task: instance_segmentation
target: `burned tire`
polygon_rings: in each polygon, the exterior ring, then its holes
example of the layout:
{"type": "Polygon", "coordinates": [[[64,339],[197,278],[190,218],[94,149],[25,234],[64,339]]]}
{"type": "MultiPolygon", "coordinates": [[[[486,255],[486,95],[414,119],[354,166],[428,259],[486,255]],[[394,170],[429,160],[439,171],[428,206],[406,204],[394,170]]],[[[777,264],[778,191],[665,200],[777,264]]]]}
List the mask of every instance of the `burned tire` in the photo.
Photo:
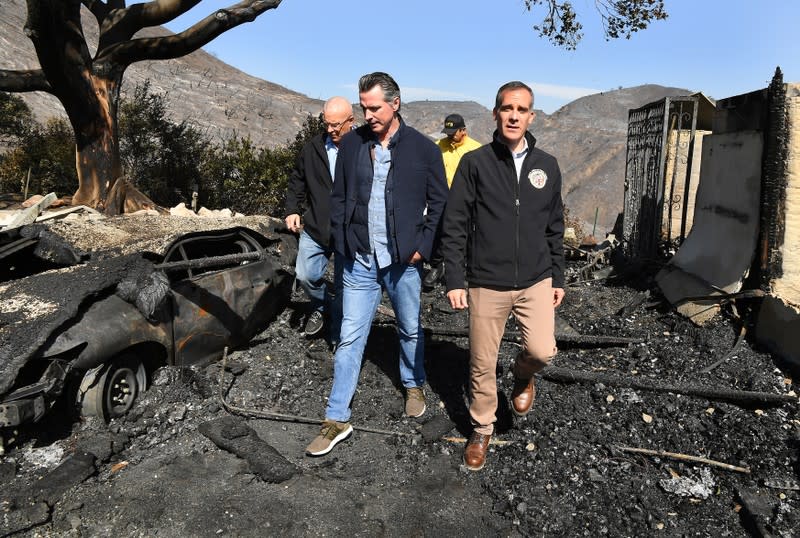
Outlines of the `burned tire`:
{"type": "Polygon", "coordinates": [[[126,414],[134,405],[138,397],[146,388],[147,377],[145,367],[141,360],[132,355],[120,355],[99,369],[88,372],[83,380],[91,383],[88,388],[82,385],[81,413],[85,416],[97,416],[106,421],[126,414]]]}

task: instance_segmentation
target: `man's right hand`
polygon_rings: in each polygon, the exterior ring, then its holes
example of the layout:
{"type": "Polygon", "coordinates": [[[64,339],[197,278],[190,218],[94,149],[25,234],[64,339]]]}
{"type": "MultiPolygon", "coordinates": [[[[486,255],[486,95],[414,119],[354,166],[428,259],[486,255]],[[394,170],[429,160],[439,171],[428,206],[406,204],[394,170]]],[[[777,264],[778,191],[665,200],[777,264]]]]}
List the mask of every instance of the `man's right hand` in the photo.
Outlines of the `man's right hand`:
{"type": "Polygon", "coordinates": [[[285,218],[285,222],[287,227],[290,231],[295,233],[299,233],[301,229],[301,218],[299,214],[290,214],[285,218]]]}
{"type": "Polygon", "coordinates": [[[467,293],[465,289],[454,289],[447,292],[447,296],[453,309],[458,310],[468,309],[467,293]]]}

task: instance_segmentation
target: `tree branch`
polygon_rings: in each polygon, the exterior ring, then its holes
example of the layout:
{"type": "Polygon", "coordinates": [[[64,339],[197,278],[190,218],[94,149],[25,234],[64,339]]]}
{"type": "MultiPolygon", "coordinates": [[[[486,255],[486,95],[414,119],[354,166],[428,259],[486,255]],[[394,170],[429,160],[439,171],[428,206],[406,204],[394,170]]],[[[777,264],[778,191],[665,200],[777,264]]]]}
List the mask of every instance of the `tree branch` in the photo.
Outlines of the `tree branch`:
{"type": "Polygon", "coordinates": [[[134,4],[126,9],[124,0],[116,2],[114,9],[107,12],[102,19],[98,19],[100,30],[100,38],[98,46],[98,56],[104,56],[105,52],[119,44],[130,40],[137,32],[146,27],[161,25],[188,11],[193,7],[199,4],[201,0],[154,0],[149,2],[134,4]]]}
{"type": "Polygon", "coordinates": [[[109,11],[108,7],[105,3],[100,0],[81,0],[81,2],[94,16],[96,20],[100,23],[107,15],[109,11]]]}
{"type": "MultiPolygon", "coordinates": [[[[109,60],[113,63],[123,65],[145,60],[159,60],[177,58],[195,51],[230,29],[247,22],[251,22],[267,10],[277,8],[282,0],[243,0],[237,4],[217,11],[179,34],[164,37],[135,39],[110,46],[99,54],[97,60],[109,60]]],[[[180,4],[182,0],[175,0],[180,4]]]]}
{"type": "Polygon", "coordinates": [[[607,40],[622,37],[629,39],[633,33],[647,28],[650,23],[656,20],[663,20],[667,18],[663,0],[627,0],[623,2],[612,0],[595,0],[595,6],[601,17],[605,35],[607,40]]]}
{"type": "Polygon", "coordinates": [[[185,13],[198,4],[202,0],[155,0],[145,3],[131,6],[128,10],[133,17],[137,19],[137,25],[141,28],[153,26],[162,25],[185,13]]]}
{"type": "MultiPolygon", "coordinates": [[[[25,32],[34,45],[42,72],[42,78],[47,80],[48,87],[36,87],[48,91],[60,100],[78,137],[80,131],[90,129],[102,117],[102,108],[98,103],[99,98],[90,80],[94,75],[92,61],[82,30],[81,19],[82,0],[28,0],[28,18],[26,23],[25,32]]],[[[40,80],[33,74],[33,80],[40,80]]]]}
{"type": "Polygon", "coordinates": [[[11,92],[45,91],[52,94],[52,88],[41,69],[35,70],[0,70],[0,90],[11,92]]]}
{"type": "MultiPolygon", "coordinates": [[[[615,39],[622,37],[629,39],[633,33],[647,28],[653,21],[666,19],[668,15],[664,7],[664,0],[594,0],[594,6],[600,17],[606,40],[615,39]]],[[[572,3],[568,0],[524,0],[525,8],[530,12],[542,5],[548,13],[540,23],[533,27],[541,37],[545,37],[556,45],[573,51],[583,36],[582,27],[572,3]]]]}
{"type": "Polygon", "coordinates": [[[748,467],[735,466],[730,464],[697,456],[660,450],[655,450],[617,445],[613,445],[612,448],[623,452],[642,454],[664,458],[669,458],[696,463],[701,463],[711,465],[731,471],[739,472],[747,474],[751,474],[751,469],[748,467]]]}
{"type": "Polygon", "coordinates": [[[525,0],[526,8],[531,12],[535,6],[545,4],[548,10],[547,16],[543,19],[542,23],[533,27],[542,37],[546,37],[552,42],[569,50],[574,50],[583,36],[581,23],[577,20],[577,16],[570,2],[566,1],[560,3],[556,0],[525,0]]]}

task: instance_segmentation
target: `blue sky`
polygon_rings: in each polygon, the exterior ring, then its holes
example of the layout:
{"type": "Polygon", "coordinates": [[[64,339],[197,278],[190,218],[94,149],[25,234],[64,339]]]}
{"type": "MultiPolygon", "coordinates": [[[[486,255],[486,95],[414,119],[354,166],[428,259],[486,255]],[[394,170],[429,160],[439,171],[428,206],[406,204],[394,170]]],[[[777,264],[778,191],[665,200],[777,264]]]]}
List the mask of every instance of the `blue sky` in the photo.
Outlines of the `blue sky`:
{"type": "MultiPolygon", "coordinates": [[[[206,46],[205,50],[243,71],[321,100],[339,94],[357,103],[356,80],[365,73],[381,70],[390,73],[399,83],[403,100],[473,100],[491,108],[497,87],[510,80],[520,79],[533,87],[536,95],[535,107],[549,113],[583,95],[651,83],[699,91],[718,99],[767,87],[777,65],[781,67],[786,82],[800,82],[800,0],[667,0],[665,4],[670,17],[627,39],[605,41],[593,0],[572,0],[584,26],[584,36],[576,51],[566,51],[539,37],[531,27],[541,21],[542,11],[526,12],[523,0],[406,0],[391,2],[356,0],[284,0],[279,7],[250,22],[229,31],[206,46]]],[[[231,1],[208,0],[166,27],[177,33],[210,12],[210,8],[230,5],[231,1]]]]}

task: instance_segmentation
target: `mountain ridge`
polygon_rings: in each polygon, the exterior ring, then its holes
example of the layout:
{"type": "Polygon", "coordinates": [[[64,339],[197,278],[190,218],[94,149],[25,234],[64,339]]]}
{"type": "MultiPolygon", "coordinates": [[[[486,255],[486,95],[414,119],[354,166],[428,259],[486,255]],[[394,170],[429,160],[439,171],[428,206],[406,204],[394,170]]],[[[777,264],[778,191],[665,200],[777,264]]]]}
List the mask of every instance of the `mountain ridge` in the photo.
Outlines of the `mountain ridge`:
{"type": "MultiPolygon", "coordinates": [[[[308,115],[320,113],[323,102],[279,85],[250,75],[222,61],[201,49],[181,58],[137,63],[128,68],[122,87],[123,94],[130,93],[135,86],[149,80],[151,91],[165,94],[172,121],[187,121],[216,140],[222,141],[233,136],[249,136],[255,144],[274,148],[293,139],[308,115]]],[[[628,111],[664,97],[693,93],[685,89],[646,84],[582,97],[567,104],[549,115],[539,109],[531,130],[537,139],[537,145],[558,159],[562,170],[564,201],[572,216],[582,222],[585,233],[592,233],[597,215],[596,236],[609,231],[622,208],[628,111]]],[[[433,139],[440,139],[443,118],[450,113],[459,113],[464,117],[470,136],[483,143],[490,142],[495,125],[490,110],[474,101],[403,101],[401,113],[406,122],[433,139]]],[[[5,0],[0,16],[0,67],[10,69],[27,69],[39,67],[33,46],[22,30],[26,15],[25,0],[5,0]]],[[[59,102],[52,96],[39,92],[20,94],[40,121],[55,115],[65,116],[59,102]]],[[[84,19],[84,33],[91,50],[97,45],[98,30],[94,19],[87,13],[84,19]]],[[[143,30],[135,37],[171,35],[169,30],[160,27],[143,30]]],[[[364,118],[356,106],[358,120],[364,118]]]]}

